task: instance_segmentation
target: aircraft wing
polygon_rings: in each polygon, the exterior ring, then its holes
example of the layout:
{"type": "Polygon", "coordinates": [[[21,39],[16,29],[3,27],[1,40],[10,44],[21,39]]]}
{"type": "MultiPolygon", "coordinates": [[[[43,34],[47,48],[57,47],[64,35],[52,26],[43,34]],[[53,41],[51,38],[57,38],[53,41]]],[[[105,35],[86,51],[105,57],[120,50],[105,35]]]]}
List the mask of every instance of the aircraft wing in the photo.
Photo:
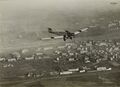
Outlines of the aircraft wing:
{"type": "Polygon", "coordinates": [[[57,39],[63,39],[63,36],[54,36],[54,37],[42,38],[39,39],[41,40],[46,40],[57,39]]]}
{"type": "MultiPolygon", "coordinates": [[[[58,35],[59,36],[54,36],[46,38],[40,38],[40,40],[45,40],[58,39],[63,39],[65,34],[65,32],[48,32],[50,33],[58,35]]],[[[88,30],[88,28],[84,28],[79,30],[75,32],[74,31],[74,35],[78,35],[79,33],[84,32],[88,30]]]]}
{"type": "Polygon", "coordinates": [[[82,32],[84,32],[88,30],[88,28],[84,28],[80,30],[79,30],[73,33],[76,35],[77,35],[82,32]]]}

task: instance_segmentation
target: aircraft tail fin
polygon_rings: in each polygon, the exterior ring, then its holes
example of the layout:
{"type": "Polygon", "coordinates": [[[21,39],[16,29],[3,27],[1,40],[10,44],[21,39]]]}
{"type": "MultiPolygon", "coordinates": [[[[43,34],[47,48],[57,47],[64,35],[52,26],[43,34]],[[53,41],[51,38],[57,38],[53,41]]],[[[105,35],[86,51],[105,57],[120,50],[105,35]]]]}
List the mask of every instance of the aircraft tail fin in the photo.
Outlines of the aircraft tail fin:
{"type": "Polygon", "coordinates": [[[52,28],[48,28],[48,32],[51,33],[53,32],[52,28]]]}

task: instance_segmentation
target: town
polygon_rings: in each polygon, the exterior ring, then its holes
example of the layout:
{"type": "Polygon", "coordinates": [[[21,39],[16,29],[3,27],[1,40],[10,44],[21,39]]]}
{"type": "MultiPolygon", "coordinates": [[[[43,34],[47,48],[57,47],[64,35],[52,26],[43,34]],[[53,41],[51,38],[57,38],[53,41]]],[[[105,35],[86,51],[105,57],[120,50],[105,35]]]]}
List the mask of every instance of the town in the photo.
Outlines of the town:
{"type": "Polygon", "coordinates": [[[92,40],[89,40],[85,41],[81,41],[74,43],[67,43],[61,46],[56,47],[53,51],[53,49],[52,47],[42,48],[36,49],[36,53],[34,53],[31,55],[25,56],[22,54],[27,53],[28,50],[26,49],[22,50],[21,54],[17,52],[13,52],[15,53],[9,55],[9,58],[1,57],[0,60],[0,68],[3,73],[1,74],[5,74],[3,78],[13,77],[30,78],[43,78],[53,76],[55,77],[65,75],[76,74],[93,72],[110,71],[117,71],[119,70],[120,62],[120,52],[119,54],[120,48],[120,41],[118,40],[100,40],[96,41],[92,40]],[[44,49],[44,51],[39,51],[42,49],[44,49]],[[48,50],[49,54],[47,52],[48,50]],[[25,68],[26,70],[23,69],[25,68]]]}

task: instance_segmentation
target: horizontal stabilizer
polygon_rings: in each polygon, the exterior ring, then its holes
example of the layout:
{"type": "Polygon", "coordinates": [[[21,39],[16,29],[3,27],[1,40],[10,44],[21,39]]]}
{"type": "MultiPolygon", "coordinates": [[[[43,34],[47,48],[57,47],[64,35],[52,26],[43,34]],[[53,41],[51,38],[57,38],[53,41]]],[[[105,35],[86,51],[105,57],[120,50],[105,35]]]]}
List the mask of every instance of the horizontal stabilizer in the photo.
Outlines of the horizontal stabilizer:
{"type": "Polygon", "coordinates": [[[48,28],[48,32],[51,33],[53,32],[52,28],[48,28]]]}

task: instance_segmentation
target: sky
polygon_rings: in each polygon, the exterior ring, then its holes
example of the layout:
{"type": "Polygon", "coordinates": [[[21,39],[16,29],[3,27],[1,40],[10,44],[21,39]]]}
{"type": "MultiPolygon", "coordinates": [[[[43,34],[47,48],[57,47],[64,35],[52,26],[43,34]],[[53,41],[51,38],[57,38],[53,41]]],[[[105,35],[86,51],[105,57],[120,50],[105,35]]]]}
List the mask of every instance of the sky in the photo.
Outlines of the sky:
{"type": "Polygon", "coordinates": [[[87,24],[89,18],[95,17],[98,13],[103,12],[117,10],[120,8],[120,0],[0,0],[0,44],[3,43],[2,45],[1,46],[5,43],[9,43],[5,41],[8,41],[14,39],[14,37],[15,37],[21,33],[26,32],[35,32],[33,31],[40,32],[41,34],[41,36],[46,34],[47,33],[43,33],[48,29],[46,28],[50,27],[57,30],[69,30],[74,31],[80,28],[82,25],[87,24]],[[115,2],[114,1],[119,3],[115,5],[111,5],[110,2],[115,2]]]}
{"type": "Polygon", "coordinates": [[[27,29],[28,28],[44,28],[48,26],[55,27],[64,28],[66,24],[66,22],[68,27],[71,23],[70,24],[68,23],[72,21],[72,23],[73,23],[75,19],[79,22],[78,19],[86,17],[93,16],[98,12],[103,12],[111,9],[115,9],[114,10],[120,6],[118,5],[114,6],[110,5],[110,2],[115,1],[120,2],[120,1],[116,0],[0,0],[0,27],[1,31],[6,32],[4,31],[9,31],[9,29],[18,29],[16,30],[23,28],[27,29]],[[61,26],[57,26],[60,25],[61,23],[61,26]]]}

